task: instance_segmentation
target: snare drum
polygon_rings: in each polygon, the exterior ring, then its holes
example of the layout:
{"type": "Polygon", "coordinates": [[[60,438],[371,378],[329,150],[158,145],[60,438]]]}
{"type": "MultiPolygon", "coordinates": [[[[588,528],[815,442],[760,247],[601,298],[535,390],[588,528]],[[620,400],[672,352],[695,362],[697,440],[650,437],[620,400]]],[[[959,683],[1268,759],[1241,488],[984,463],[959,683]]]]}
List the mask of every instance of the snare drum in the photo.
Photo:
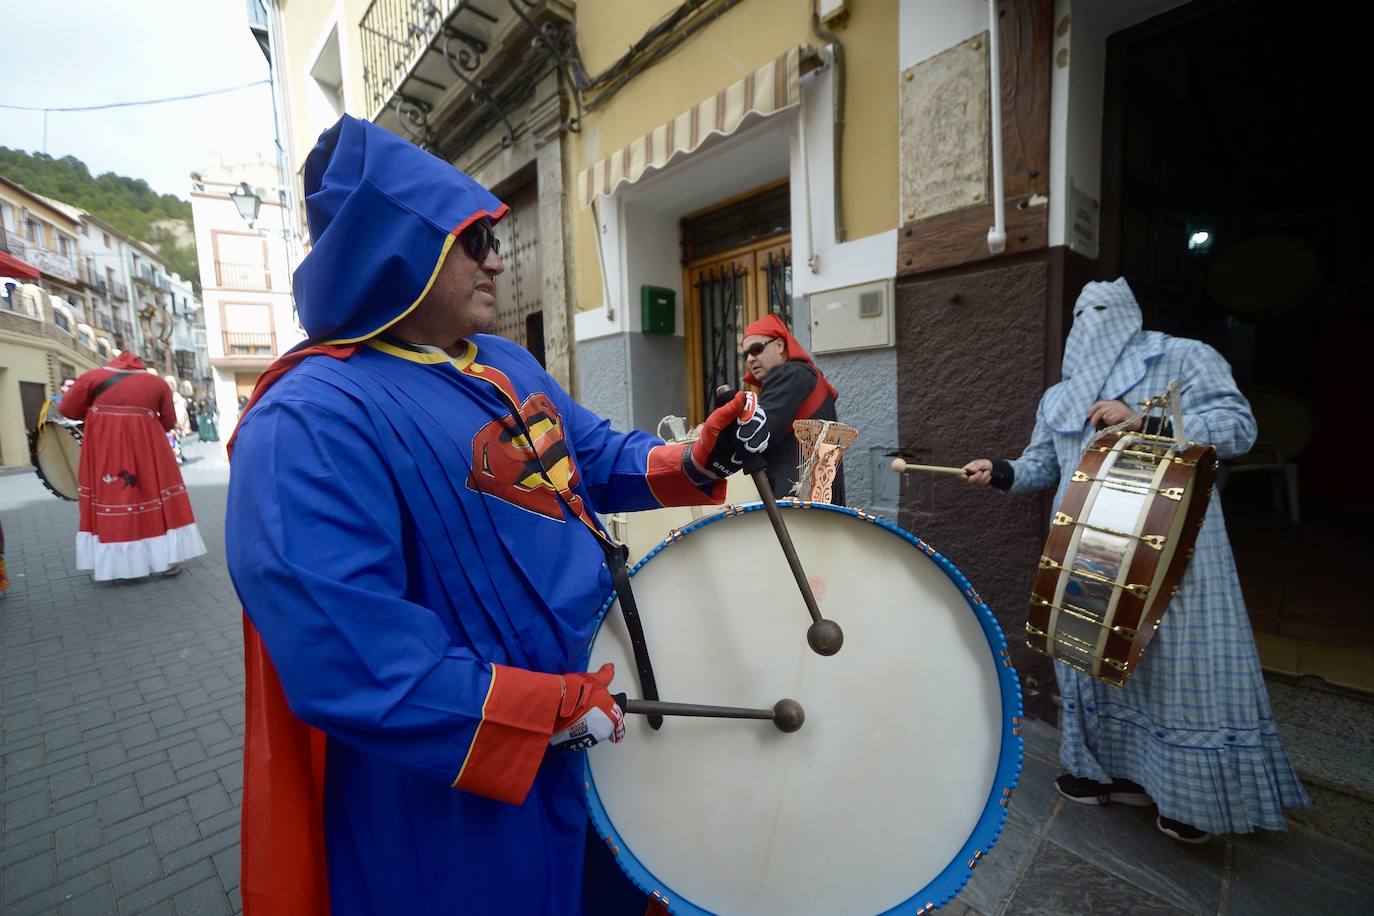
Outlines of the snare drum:
{"type": "Polygon", "coordinates": [[[61,498],[73,501],[78,500],[78,483],[82,440],[81,423],[60,418],[48,400],[41,407],[37,426],[29,433],[30,457],[39,478],[48,490],[61,498]]]}
{"type": "Polygon", "coordinates": [[[1209,500],[1218,464],[1214,448],[1161,436],[1108,431],[1093,441],[1073,474],[1051,525],[1032,594],[1027,626],[1028,646],[1097,679],[1120,687],[1129,679],[1156,630],[1186,570],[1209,500]]]}
{"type": "MultiPolygon", "coordinates": [[[[785,697],[800,701],[806,716],[800,731],[784,734],[767,721],[668,717],[656,732],[643,717],[631,716],[627,741],[588,753],[587,790],[593,824],[630,880],[675,913],[925,913],[950,901],[997,838],[1021,767],[1020,690],[1002,634],[991,612],[958,569],[923,541],[861,510],[785,500],[779,503],[823,614],[844,627],[844,646],[834,657],[817,656],[806,644],[809,617],[766,515],[758,504],[729,508],[674,533],[634,568],[634,588],[662,700],[766,708],[785,697]]],[[[590,650],[589,671],[608,661],[617,664],[616,689],[638,694],[630,639],[612,597],[590,650]]]]}

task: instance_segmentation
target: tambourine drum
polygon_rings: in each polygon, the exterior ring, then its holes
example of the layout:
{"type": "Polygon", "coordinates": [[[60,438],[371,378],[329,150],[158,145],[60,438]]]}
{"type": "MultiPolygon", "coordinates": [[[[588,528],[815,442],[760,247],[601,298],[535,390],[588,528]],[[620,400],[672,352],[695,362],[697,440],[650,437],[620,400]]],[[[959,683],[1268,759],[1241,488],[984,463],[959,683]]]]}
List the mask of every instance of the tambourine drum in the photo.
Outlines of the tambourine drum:
{"type": "Polygon", "coordinates": [[[1093,440],[1073,475],[1051,525],[1032,594],[1027,629],[1030,647],[1102,681],[1120,686],[1128,680],[1153,636],[1186,570],[1211,494],[1218,463],[1212,447],[1152,435],[1108,432],[1093,440]]]}
{"type": "MultiPolygon", "coordinates": [[[[767,517],[756,503],[707,517],[671,535],[635,567],[633,585],[662,700],[767,709],[784,697],[800,702],[806,717],[799,731],[784,734],[769,721],[670,717],[654,732],[644,717],[630,716],[626,741],[588,752],[586,785],[593,824],[630,880],[674,913],[778,914],[925,913],[950,901],[1000,834],[1021,767],[1020,688],[996,619],[963,575],[928,544],[874,516],[852,509],[784,500],[780,506],[823,615],[842,625],[845,643],[837,655],[822,658],[807,646],[808,615],[767,517]]],[[[611,599],[590,650],[589,668],[616,663],[615,689],[638,695],[632,650],[621,613],[611,599]]]]}
{"type": "Polygon", "coordinates": [[[51,402],[44,401],[36,427],[30,434],[30,457],[39,478],[48,490],[61,498],[73,501],[78,500],[78,478],[82,441],[82,434],[79,426],[63,425],[50,418],[51,402]]]}

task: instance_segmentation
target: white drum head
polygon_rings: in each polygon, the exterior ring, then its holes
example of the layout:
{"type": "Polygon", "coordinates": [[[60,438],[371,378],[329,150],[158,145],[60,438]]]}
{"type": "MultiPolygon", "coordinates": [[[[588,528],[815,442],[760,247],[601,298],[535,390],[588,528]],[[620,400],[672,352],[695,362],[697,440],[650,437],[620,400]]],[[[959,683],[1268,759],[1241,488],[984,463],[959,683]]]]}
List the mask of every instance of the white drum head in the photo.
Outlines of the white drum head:
{"type": "MultiPolygon", "coordinates": [[[[588,753],[588,788],[593,820],[631,880],[666,900],[673,912],[816,914],[910,912],[945,903],[967,881],[969,863],[992,846],[1005,816],[1004,804],[1020,770],[1020,692],[994,618],[955,568],[910,535],[852,509],[784,507],[787,524],[824,616],[840,623],[846,637],[840,653],[827,659],[809,650],[805,636],[810,620],[764,511],[709,517],[642,562],[633,582],[662,700],[766,708],[787,696],[802,704],[806,721],[798,733],[784,734],[767,721],[669,717],[656,733],[643,716],[629,716],[627,740],[588,753]]],[[[640,696],[633,655],[619,608],[612,605],[592,646],[589,671],[610,660],[618,669],[613,689],[640,696]]]]}

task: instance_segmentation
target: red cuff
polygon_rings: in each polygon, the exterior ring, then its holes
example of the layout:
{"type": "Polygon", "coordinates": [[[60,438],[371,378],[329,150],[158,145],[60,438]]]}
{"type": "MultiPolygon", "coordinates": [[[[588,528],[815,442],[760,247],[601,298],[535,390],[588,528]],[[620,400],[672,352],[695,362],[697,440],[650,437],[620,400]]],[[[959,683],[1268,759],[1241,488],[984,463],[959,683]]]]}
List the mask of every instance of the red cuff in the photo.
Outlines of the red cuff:
{"type": "Polygon", "coordinates": [[[694,484],[683,468],[684,454],[692,443],[655,446],[649,453],[646,477],[651,493],[662,506],[722,505],[726,495],[726,481],[720,478],[712,484],[709,492],[703,491],[694,484]]]}
{"type": "Polygon", "coordinates": [[[548,745],[563,693],[563,682],[559,676],[500,665],[492,665],[492,677],[482,716],[463,765],[452,787],[511,804],[521,804],[531,787],[548,745]]]}

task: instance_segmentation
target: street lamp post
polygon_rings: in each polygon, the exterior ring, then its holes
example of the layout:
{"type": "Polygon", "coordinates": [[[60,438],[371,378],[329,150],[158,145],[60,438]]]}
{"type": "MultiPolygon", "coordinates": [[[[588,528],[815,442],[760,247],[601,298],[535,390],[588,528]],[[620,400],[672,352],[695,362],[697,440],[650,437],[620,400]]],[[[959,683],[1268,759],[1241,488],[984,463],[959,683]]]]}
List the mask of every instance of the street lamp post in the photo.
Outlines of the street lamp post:
{"type": "Polygon", "coordinates": [[[241,216],[251,228],[255,228],[254,224],[259,214],[262,202],[261,197],[244,181],[229,195],[241,216]]]}

